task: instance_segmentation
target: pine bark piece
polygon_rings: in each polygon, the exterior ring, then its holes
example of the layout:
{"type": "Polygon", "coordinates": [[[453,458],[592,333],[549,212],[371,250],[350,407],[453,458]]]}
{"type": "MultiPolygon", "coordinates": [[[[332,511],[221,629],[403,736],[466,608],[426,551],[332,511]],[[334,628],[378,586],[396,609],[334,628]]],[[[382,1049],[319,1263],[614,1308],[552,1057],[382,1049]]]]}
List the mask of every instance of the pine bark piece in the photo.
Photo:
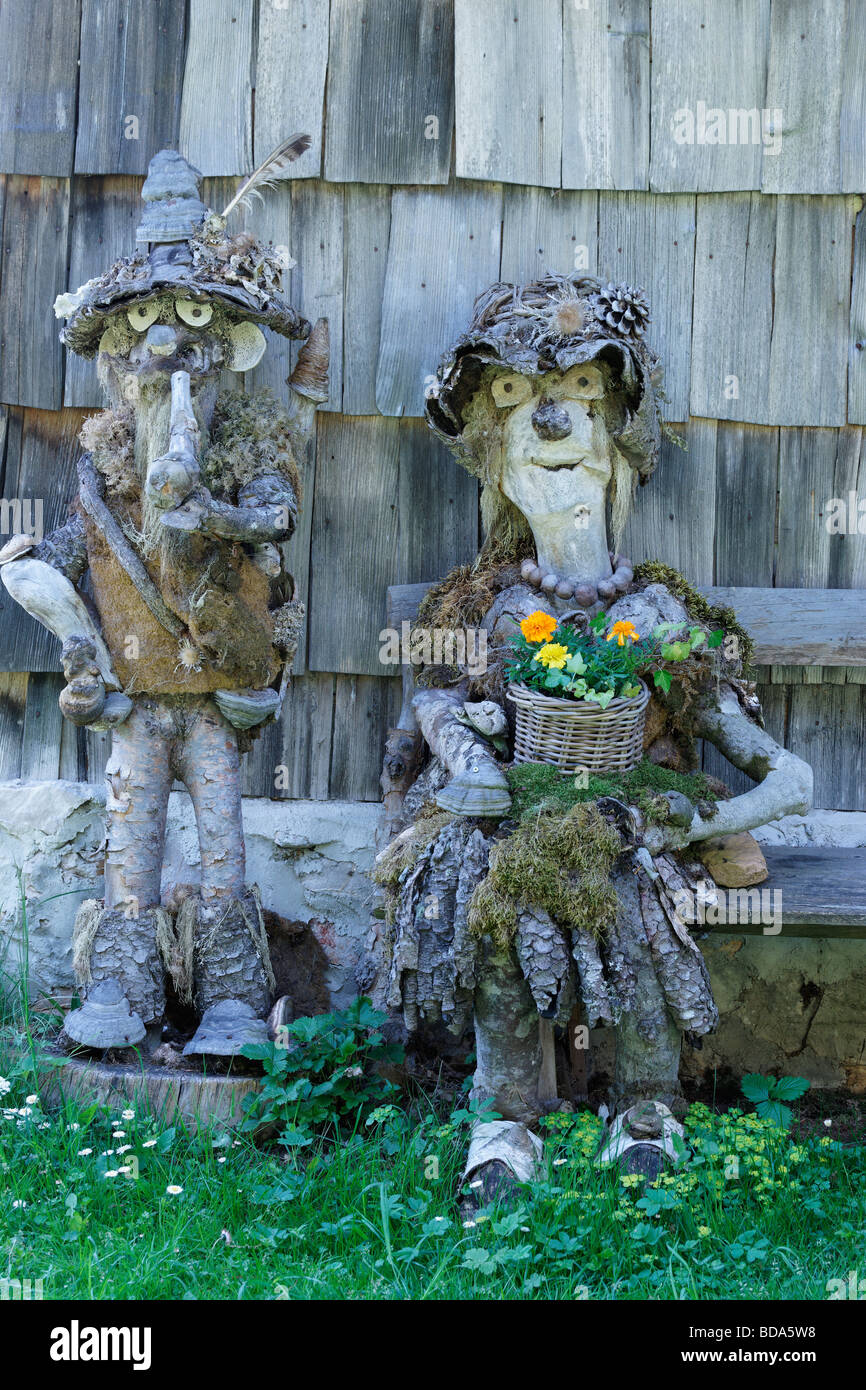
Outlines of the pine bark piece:
{"type": "Polygon", "coordinates": [[[452,949],[454,1003],[443,1004],[443,1015],[454,1033],[462,1032],[472,1015],[472,1002],[477,979],[478,939],[470,932],[468,923],[469,905],[475,889],[487,873],[489,857],[489,843],[477,828],[470,833],[463,850],[456,893],[452,949]]]}
{"type": "Polygon", "coordinates": [[[50,564],[61,572],[73,585],[77,585],[85,573],[88,563],[84,525],[81,516],[77,514],[63,525],[54,530],[33,548],[32,557],[50,564]]]}
{"type": "Polygon", "coordinates": [[[681,1030],[700,1035],[713,1031],[718,1026],[718,1013],[713,1000],[709,977],[702,955],[682,926],[675,930],[651,884],[643,878],[639,890],[643,922],[657,976],[672,1017],[681,1030]]]}
{"type": "Polygon", "coordinates": [[[533,907],[519,912],[515,940],[517,956],[524,977],[529,985],[539,1013],[546,1019],[560,1016],[566,1006],[570,1014],[572,998],[570,956],[563,932],[544,909],[533,907]]]}
{"type": "Polygon", "coordinates": [[[597,941],[591,933],[583,929],[572,930],[572,952],[577,968],[580,994],[589,1026],[612,1026],[617,1022],[618,1013],[611,996],[604,973],[604,968],[597,941]]]}
{"type": "Polygon", "coordinates": [[[73,930],[74,963],[77,980],[89,990],[95,985],[110,979],[118,980],[134,1012],[138,1014],[146,1026],[162,1019],[165,1006],[164,973],[157,942],[166,915],[159,907],[128,914],[118,908],[103,908],[94,900],[87,900],[79,909],[73,930]]]}
{"type": "Polygon", "coordinates": [[[468,927],[468,907],[475,888],[487,871],[488,845],[481,831],[464,821],[455,821],[445,826],[404,875],[399,888],[387,1001],[391,1005],[402,1004],[405,1024],[411,1032],[422,1021],[443,1022],[454,1035],[462,1033],[471,1018],[478,943],[468,927]]]}
{"type": "Polygon", "coordinates": [[[441,996],[447,973],[447,961],[452,932],[457,884],[463,838],[457,826],[452,823],[441,831],[431,848],[430,863],[416,913],[418,936],[417,994],[420,1018],[428,1022],[437,1022],[441,1017],[441,996]]]}
{"type": "Polygon", "coordinates": [[[416,907],[420,893],[420,887],[431,860],[434,841],[421,854],[401,883],[393,931],[393,946],[390,965],[386,1001],[390,1007],[402,1006],[404,1020],[407,1030],[414,1031],[419,1023],[416,1005],[417,989],[415,976],[419,955],[419,937],[416,922],[416,907]]]}
{"type": "Polygon", "coordinates": [[[251,889],[242,895],[223,898],[207,904],[198,903],[194,953],[195,1004],[200,1014],[217,1002],[229,999],[249,1004],[258,1017],[265,1017],[270,1006],[273,978],[260,906],[251,889]]]}

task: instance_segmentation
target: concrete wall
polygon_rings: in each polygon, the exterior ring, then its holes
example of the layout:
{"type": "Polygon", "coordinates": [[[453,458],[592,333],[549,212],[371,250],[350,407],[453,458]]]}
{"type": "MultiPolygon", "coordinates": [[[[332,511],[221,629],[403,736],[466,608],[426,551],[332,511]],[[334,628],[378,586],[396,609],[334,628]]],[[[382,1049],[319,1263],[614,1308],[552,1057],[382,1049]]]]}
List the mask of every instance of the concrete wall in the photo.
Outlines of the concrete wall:
{"type": "MultiPolygon", "coordinates": [[[[244,800],[249,880],[260,886],[280,989],[292,993],[298,1014],[343,1006],[357,993],[357,973],[368,991],[380,920],[371,915],[380,898],[368,877],[382,810],[376,803],[244,800]]],[[[683,1071],[692,1078],[711,1081],[714,1071],[738,1078],[747,1071],[800,1073],[819,1086],[866,1090],[866,941],[744,936],[722,932],[701,938],[721,1016],[720,1029],[697,1051],[686,1049],[683,1071]]],[[[24,954],[19,883],[26,892],[31,990],[68,997],[72,987],[71,932],[77,903],[102,891],[103,791],[84,782],[0,783],[0,951],[7,974],[19,971],[24,954]]],[[[866,845],[866,813],[814,812],[809,817],[788,817],[756,833],[767,843],[866,845]]],[[[198,847],[190,801],[185,793],[173,793],[170,804],[164,885],[196,888],[198,847]]],[[[612,1037],[601,1031],[593,1038],[593,1064],[603,1072],[611,1063],[612,1037]]]]}
{"type": "MultiPolygon", "coordinates": [[[[365,874],[372,862],[382,807],[373,802],[275,802],[264,799],[243,800],[248,881],[259,885],[268,923],[279,986],[296,985],[304,1003],[343,1008],[358,992],[354,972],[378,923],[371,913],[377,903],[376,891],[365,874]]],[[[0,957],[6,974],[19,975],[26,954],[21,909],[22,887],[26,898],[31,993],[69,994],[73,985],[71,935],[76,908],[85,897],[102,895],[104,792],[87,782],[15,782],[0,784],[0,957]]],[[[170,797],[163,889],[164,895],[174,887],[195,889],[198,882],[198,847],[190,798],[184,791],[170,797]]]]}

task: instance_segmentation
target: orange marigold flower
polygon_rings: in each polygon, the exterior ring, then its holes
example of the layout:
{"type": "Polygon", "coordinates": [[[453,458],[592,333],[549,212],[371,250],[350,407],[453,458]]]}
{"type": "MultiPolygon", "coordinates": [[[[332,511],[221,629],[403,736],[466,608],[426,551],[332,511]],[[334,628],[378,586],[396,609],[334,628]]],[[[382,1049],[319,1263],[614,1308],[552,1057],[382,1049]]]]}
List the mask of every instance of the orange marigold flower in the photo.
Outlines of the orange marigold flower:
{"type": "Polygon", "coordinates": [[[637,630],[630,621],[616,621],[605,639],[609,642],[615,638],[619,647],[624,646],[627,638],[633,641],[640,641],[640,636],[637,630]]]}
{"type": "Polygon", "coordinates": [[[536,610],[520,623],[520,628],[527,642],[548,642],[557,626],[557,620],[547,613],[540,610],[536,610]]]}

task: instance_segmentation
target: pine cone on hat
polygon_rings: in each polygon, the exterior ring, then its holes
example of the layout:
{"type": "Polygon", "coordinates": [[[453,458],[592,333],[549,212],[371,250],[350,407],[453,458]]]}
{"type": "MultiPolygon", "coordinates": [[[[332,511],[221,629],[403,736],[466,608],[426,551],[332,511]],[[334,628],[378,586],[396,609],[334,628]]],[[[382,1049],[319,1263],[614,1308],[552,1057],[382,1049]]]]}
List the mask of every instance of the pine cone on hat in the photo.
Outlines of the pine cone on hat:
{"type": "Polygon", "coordinates": [[[645,292],[639,288],[624,284],[616,285],[609,283],[592,296],[591,302],[596,318],[610,332],[622,338],[636,343],[641,340],[650,321],[649,307],[645,292]]]}

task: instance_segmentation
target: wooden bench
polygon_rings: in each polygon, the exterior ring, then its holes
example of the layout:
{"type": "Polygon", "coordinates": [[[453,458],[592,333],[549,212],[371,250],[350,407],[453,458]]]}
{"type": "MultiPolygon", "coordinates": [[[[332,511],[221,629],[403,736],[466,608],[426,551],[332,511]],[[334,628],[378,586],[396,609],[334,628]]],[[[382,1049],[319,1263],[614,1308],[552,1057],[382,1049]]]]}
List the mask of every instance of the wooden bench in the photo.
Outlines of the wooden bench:
{"type": "MultiPolygon", "coordinates": [[[[783,665],[866,666],[866,592],[859,590],[841,590],[708,587],[700,590],[710,602],[732,608],[755,642],[754,664],[764,666],[783,665]]],[[[866,939],[866,848],[763,846],[770,877],[751,892],[770,893],[762,902],[771,904],[773,891],[781,893],[781,936],[866,939]]],[[[433,586],[433,582],[388,587],[385,623],[399,632],[403,621],[413,622],[426,592],[433,586]]],[[[761,935],[768,931],[757,899],[751,899],[755,910],[733,923],[696,927],[716,934],[761,935]]]]}

